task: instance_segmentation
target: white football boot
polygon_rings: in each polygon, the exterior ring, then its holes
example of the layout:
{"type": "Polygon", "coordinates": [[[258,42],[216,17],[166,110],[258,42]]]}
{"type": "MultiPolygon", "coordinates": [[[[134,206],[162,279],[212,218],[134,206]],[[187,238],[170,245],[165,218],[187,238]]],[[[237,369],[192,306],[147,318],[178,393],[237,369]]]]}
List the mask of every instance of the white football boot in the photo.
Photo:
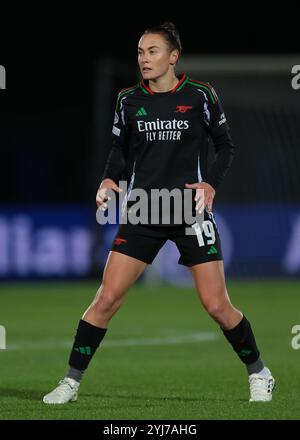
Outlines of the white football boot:
{"type": "Polygon", "coordinates": [[[250,392],[250,397],[249,402],[267,402],[272,400],[272,393],[275,387],[275,380],[272,376],[271,372],[268,368],[264,367],[264,369],[259,373],[250,374],[249,378],[250,392]]]}
{"type": "Polygon", "coordinates": [[[66,377],[59,382],[59,386],[57,387],[51,392],[44,396],[43,401],[46,404],[63,404],[76,401],[78,396],[78,391],[80,383],[70,378],[66,377]]]}

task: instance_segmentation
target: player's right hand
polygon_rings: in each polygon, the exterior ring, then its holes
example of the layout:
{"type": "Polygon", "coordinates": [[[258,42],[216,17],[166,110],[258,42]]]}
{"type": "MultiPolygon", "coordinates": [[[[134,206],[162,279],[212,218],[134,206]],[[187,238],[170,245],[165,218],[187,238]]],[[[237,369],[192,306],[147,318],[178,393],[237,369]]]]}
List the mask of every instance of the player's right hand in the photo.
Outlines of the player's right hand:
{"type": "Polygon", "coordinates": [[[107,189],[111,189],[114,191],[119,193],[123,191],[123,189],[119,187],[118,186],[112,179],[106,178],[101,183],[98,189],[96,196],[96,202],[97,208],[101,208],[104,212],[107,208],[107,204],[106,202],[112,198],[107,195],[107,189]]]}

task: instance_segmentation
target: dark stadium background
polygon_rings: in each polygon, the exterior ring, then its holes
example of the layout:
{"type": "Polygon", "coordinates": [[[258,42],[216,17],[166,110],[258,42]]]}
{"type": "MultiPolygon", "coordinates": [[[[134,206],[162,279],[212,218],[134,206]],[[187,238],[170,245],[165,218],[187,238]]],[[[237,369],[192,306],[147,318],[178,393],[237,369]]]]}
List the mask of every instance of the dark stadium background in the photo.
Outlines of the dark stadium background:
{"type": "MultiPolygon", "coordinates": [[[[29,14],[25,9],[23,20],[21,11],[2,27],[0,63],[6,67],[7,89],[1,92],[1,107],[0,132],[1,136],[0,197],[3,208],[19,208],[82,205],[92,213],[91,221],[94,225],[95,195],[110,147],[110,133],[116,95],[120,90],[137,82],[136,53],[137,42],[144,29],[153,24],[168,20],[174,21],[180,31],[183,43],[183,56],[195,56],[200,69],[195,78],[213,83],[222,98],[237,149],[237,155],[229,174],[218,192],[215,207],[226,204],[265,205],[273,206],[284,203],[291,205],[299,202],[300,175],[297,165],[300,161],[297,141],[299,134],[297,102],[299,93],[291,88],[292,74],[288,56],[298,52],[296,29],[293,25],[291,14],[276,16],[277,11],[272,10],[272,15],[252,7],[245,13],[239,9],[230,10],[223,5],[215,8],[190,7],[180,11],[166,12],[167,7],[158,13],[149,6],[146,13],[136,15],[138,11],[133,8],[103,11],[74,8],[69,14],[54,8],[29,14]],[[257,67],[257,72],[225,74],[201,72],[201,60],[206,57],[212,60],[235,60],[239,70],[248,58],[251,69],[257,67]],[[286,71],[272,71],[272,63],[276,63],[276,57],[286,57],[286,71]],[[270,70],[267,75],[262,74],[260,68],[266,64],[270,70]],[[282,30],[286,19],[290,25],[288,34],[282,30]],[[282,108],[275,105],[274,100],[280,103],[282,98],[282,108]]],[[[105,255],[100,257],[94,249],[91,266],[87,273],[97,276],[105,260],[105,255]]],[[[246,272],[241,259],[232,263],[229,273],[242,275],[246,272]]],[[[279,262],[268,262],[267,274],[280,274],[279,262]]],[[[97,248],[100,232],[95,229],[96,239],[93,249],[97,248]]],[[[14,278],[14,272],[8,270],[4,278],[14,278]]],[[[264,269],[257,264],[258,275],[264,275],[264,269]]],[[[279,253],[280,249],[272,249],[271,253],[279,253]]],[[[265,214],[272,218],[273,211],[265,214]]],[[[255,275],[255,268],[248,275],[255,275]]]]}
{"type": "Polygon", "coordinates": [[[261,5],[239,4],[230,9],[228,4],[196,4],[163,5],[139,3],[135,6],[114,4],[105,12],[102,3],[94,6],[80,4],[75,6],[42,5],[31,10],[27,4],[7,15],[3,7],[0,34],[0,64],[6,67],[7,89],[0,92],[0,322],[7,330],[7,350],[1,350],[1,418],[6,419],[198,419],[299,418],[299,350],[291,348],[292,328],[299,323],[300,229],[300,91],[292,88],[292,65],[300,65],[299,37],[294,8],[268,6],[264,14],[261,5]],[[248,407],[247,377],[242,375],[240,364],[218,334],[214,324],[202,310],[186,272],[178,264],[174,249],[168,248],[157,259],[156,265],[133,289],[128,301],[114,319],[103,352],[97,356],[86,377],[77,408],[41,408],[41,397],[52,388],[65,371],[70,345],[78,319],[92,298],[99,284],[113,234],[111,227],[100,227],[95,220],[95,195],[108,153],[115,99],[120,89],[137,83],[136,54],[137,41],[146,27],[166,20],[174,21],[180,31],[184,52],[198,73],[190,76],[212,83],[221,96],[237,148],[237,156],[215,200],[216,220],[221,230],[229,292],[234,303],[244,311],[253,324],[264,356],[279,382],[278,396],[270,407],[248,407]],[[161,345],[146,345],[151,339],[163,341],[161,345]],[[167,341],[182,338],[181,346],[167,341]],[[213,70],[216,61],[220,70],[213,70]],[[201,339],[207,333],[211,339],[201,339]]]}
{"type": "Polygon", "coordinates": [[[133,16],[133,9],[115,14],[102,12],[98,14],[86,13],[80,22],[79,13],[68,18],[53,9],[49,18],[47,10],[39,17],[17,19],[15,24],[2,28],[2,38],[0,61],[7,69],[7,91],[1,93],[1,149],[0,196],[2,201],[8,203],[61,203],[94,202],[95,186],[99,180],[109,145],[100,146],[103,150],[101,161],[96,164],[98,173],[96,173],[91,155],[94,132],[93,121],[95,106],[95,90],[96,68],[99,58],[113,60],[121,66],[114,78],[113,88],[114,98],[120,89],[136,82],[136,53],[137,41],[145,28],[168,19],[176,22],[182,37],[184,54],[212,55],[233,54],[237,56],[245,54],[287,54],[299,51],[295,30],[291,27],[288,33],[283,31],[282,22],[258,14],[253,10],[241,15],[222,15],[222,8],[208,12],[200,8],[191,10],[182,17],[180,13],[154,13],[150,11],[141,16],[133,16]]]}

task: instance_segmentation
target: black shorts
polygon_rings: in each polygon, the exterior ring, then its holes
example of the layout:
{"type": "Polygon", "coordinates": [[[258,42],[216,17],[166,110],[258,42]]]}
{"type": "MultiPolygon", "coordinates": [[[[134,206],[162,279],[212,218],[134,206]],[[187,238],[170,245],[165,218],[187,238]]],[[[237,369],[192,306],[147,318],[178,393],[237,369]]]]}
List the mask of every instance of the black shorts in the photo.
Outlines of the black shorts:
{"type": "Polygon", "coordinates": [[[113,251],[122,253],[135,258],[149,264],[151,264],[161,248],[168,239],[172,240],[176,245],[180,253],[180,257],[178,263],[186,266],[190,266],[211,261],[223,260],[221,245],[218,229],[214,219],[213,214],[208,214],[205,210],[204,219],[202,224],[198,223],[192,226],[184,225],[166,226],[136,224],[135,226],[130,223],[120,225],[113,242],[111,249],[113,251]],[[191,227],[192,235],[186,234],[186,228],[191,227]]]}

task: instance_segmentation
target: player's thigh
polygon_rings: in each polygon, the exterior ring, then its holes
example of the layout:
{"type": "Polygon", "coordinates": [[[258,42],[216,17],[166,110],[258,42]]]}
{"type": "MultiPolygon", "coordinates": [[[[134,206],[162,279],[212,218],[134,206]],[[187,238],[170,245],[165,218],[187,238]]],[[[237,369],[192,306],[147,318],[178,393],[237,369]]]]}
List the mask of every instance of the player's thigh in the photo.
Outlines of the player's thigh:
{"type": "Polygon", "coordinates": [[[103,274],[102,284],[102,288],[121,294],[125,293],[144,271],[147,265],[147,263],[119,252],[110,251],[107,259],[103,274]]]}
{"type": "Polygon", "coordinates": [[[201,301],[205,306],[212,303],[222,303],[224,304],[229,302],[229,298],[226,286],[224,269],[224,265],[222,260],[217,261],[212,261],[199,264],[189,267],[189,269],[193,277],[196,288],[201,301]]]}

